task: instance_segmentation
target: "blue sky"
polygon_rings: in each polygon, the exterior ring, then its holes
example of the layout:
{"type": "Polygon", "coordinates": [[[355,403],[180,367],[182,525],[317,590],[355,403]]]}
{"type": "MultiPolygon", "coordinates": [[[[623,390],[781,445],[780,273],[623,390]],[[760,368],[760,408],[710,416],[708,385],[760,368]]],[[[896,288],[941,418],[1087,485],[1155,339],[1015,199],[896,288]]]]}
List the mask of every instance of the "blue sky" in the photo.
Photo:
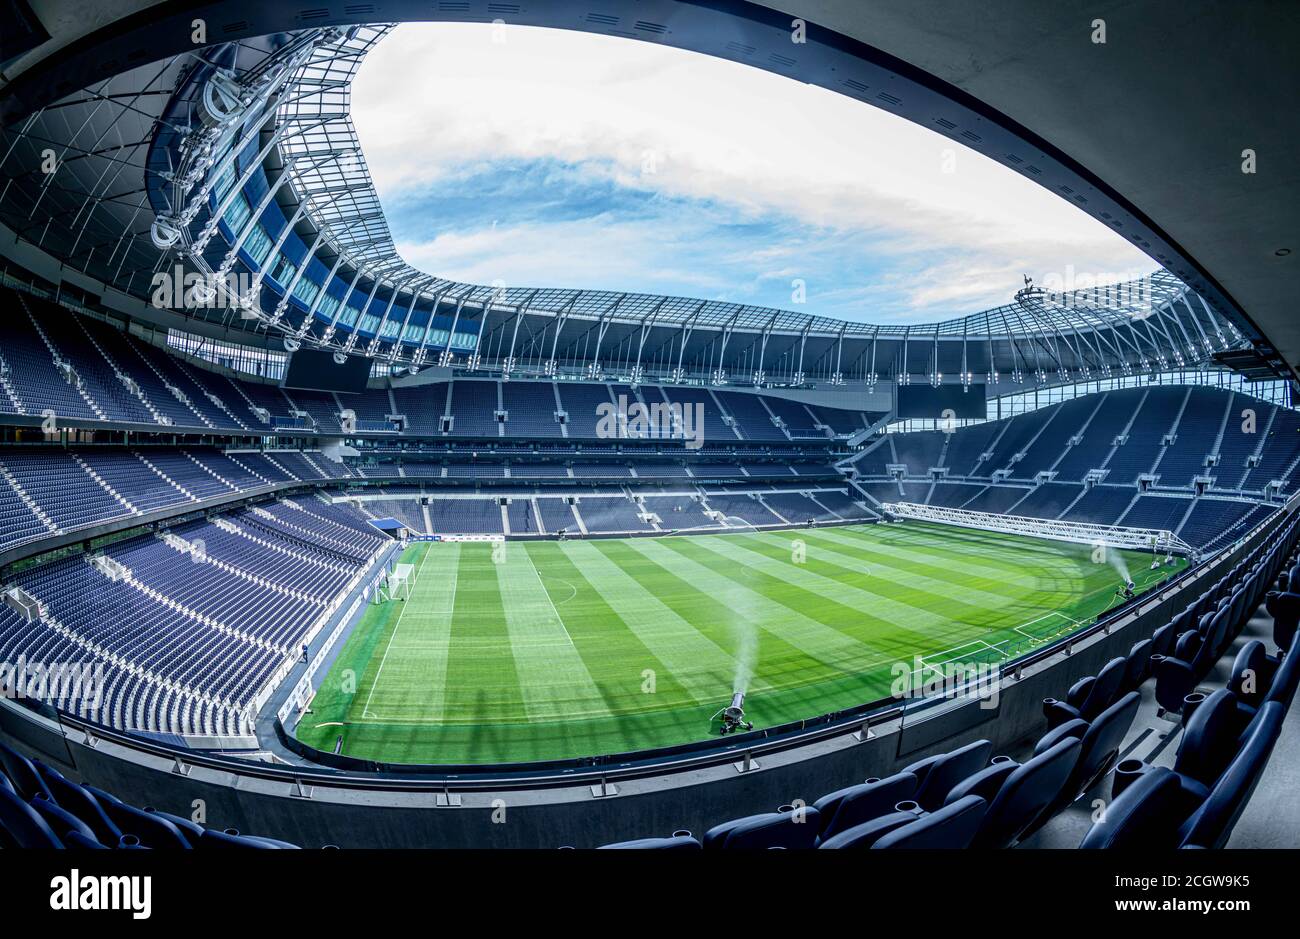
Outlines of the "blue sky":
{"type": "Polygon", "coordinates": [[[647,43],[554,30],[469,24],[408,24],[397,28],[365,62],[353,87],[353,118],[400,251],[413,265],[449,278],[510,286],[579,287],[664,293],[770,306],[870,322],[924,322],[957,316],[1007,302],[1022,275],[1113,281],[1148,273],[1155,264],[1105,227],[1017,174],[923,128],[851,99],[741,65],[647,43]]]}

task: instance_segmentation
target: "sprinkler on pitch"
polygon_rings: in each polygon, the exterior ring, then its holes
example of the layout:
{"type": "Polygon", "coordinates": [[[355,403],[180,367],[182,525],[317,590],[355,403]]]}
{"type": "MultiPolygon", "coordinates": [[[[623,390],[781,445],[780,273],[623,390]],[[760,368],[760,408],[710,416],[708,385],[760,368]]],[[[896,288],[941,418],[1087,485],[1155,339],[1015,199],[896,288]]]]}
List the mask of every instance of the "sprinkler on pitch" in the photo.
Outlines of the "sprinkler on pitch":
{"type": "Polygon", "coordinates": [[[748,731],[753,729],[753,723],[745,720],[743,705],[745,698],[745,692],[738,691],[733,694],[730,704],[715,714],[711,720],[721,720],[720,735],[737,732],[741,728],[748,731]]]}

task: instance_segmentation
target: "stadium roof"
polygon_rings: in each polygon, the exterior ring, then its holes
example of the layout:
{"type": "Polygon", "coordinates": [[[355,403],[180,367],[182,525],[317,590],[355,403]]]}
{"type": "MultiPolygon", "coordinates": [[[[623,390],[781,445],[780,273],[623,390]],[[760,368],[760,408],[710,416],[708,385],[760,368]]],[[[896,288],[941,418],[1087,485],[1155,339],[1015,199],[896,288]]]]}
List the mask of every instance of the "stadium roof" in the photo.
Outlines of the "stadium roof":
{"type": "MultiPolygon", "coordinates": [[[[476,334],[474,360],[495,335],[499,365],[513,359],[518,338],[541,364],[541,346],[551,346],[551,359],[586,355],[589,329],[597,331],[596,359],[607,330],[612,342],[655,347],[645,331],[677,330],[677,362],[704,351],[691,333],[709,333],[709,352],[721,361],[731,335],[799,337],[801,345],[819,337],[826,340],[811,356],[815,361],[857,362],[862,373],[907,370],[907,346],[934,341],[929,371],[954,370],[956,359],[941,367],[939,341],[960,341],[962,370],[972,366],[964,346],[974,340],[990,340],[985,365],[992,371],[1024,369],[1031,360],[1051,369],[1189,364],[1260,339],[1244,318],[1230,316],[1219,294],[1197,296],[1172,274],[1161,272],[1143,285],[1051,295],[1029,290],[1001,307],[932,324],[872,325],[775,309],[668,296],[549,288],[513,288],[459,283],[410,267],[396,251],[348,114],[348,85],[362,59],[390,27],[361,25],[344,30],[320,26],[189,50],[160,63],[128,69],[31,113],[0,138],[5,180],[0,195],[0,221],[59,264],[58,282],[105,286],[146,298],[150,276],[173,261],[152,236],[167,228],[213,186],[224,155],[239,151],[241,172],[259,162],[273,204],[348,289],[384,311],[377,327],[369,331],[337,317],[289,328],[271,295],[250,311],[184,311],[192,320],[242,331],[251,338],[286,330],[302,341],[401,360],[439,345],[428,338],[436,317],[451,319],[476,334]],[[202,115],[203,96],[220,104],[225,93],[231,119],[217,134],[202,115]],[[50,177],[37,171],[42,153],[51,147],[61,156],[60,173],[50,177]],[[407,328],[424,330],[419,340],[406,338],[407,328]],[[72,279],[67,267],[90,278],[72,279]]],[[[1109,217],[1093,188],[1057,185],[1093,213],[1109,217]]],[[[948,136],[987,151],[993,127],[981,137],[955,123],[948,136]]],[[[1025,172],[1060,175],[1061,167],[1042,154],[1025,172]]],[[[698,46],[679,19],[675,45],[698,46]]],[[[887,105],[843,82],[837,90],[887,105]]],[[[205,225],[207,205],[184,221],[205,225]]],[[[619,33],[587,22],[579,28],[619,33]]],[[[193,249],[189,233],[179,248],[193,249]]],[[[475,19],[474,12],[444,18],[475,19]]]]}

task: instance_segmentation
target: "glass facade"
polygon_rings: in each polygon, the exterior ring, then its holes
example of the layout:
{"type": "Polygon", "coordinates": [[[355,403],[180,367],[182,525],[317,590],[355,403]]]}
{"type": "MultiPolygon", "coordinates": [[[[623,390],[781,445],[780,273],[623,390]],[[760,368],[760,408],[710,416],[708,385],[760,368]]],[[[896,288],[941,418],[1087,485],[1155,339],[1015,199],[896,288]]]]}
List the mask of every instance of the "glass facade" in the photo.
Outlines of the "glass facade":
{"type": "Polygon", "coordinates": [[[167,346],[182,353],[196,357],[244,375],[277,381],[283,378],[288,357],[285,353],[228,343],[178,330],[170,329],[167,334],[167,346]]]}
{"type": "MultiPolygon", "coordinates": [[[[1290,384],[1281,380],[1263,381],[1248,381],[1238,373],[1225,370],[1184,369],[1137,376],[1122,376],[1073,384],[1016,391],[988,399],[987,420],[996,420],[1014,416],[1090,394],[1112,390],[1160,385],[1203,385],[1241,393],[1287,408],[1295,408],[1290,384]]],[[[911,419],[890,424],[885,430],[892,433],[943,429],[981,423],[977,420],[961,420],[950,422],[925,419],[911,419]]]]}

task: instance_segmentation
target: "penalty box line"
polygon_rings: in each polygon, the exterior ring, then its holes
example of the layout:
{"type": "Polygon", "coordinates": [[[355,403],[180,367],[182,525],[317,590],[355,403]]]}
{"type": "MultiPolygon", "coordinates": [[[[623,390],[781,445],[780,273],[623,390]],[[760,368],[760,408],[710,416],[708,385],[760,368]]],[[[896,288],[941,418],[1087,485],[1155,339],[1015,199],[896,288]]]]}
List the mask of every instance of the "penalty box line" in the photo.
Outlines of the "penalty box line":
{"type": "Polygon", "coordinates": [[[954,654],[973,647],[977,651],[990,651],[1001,658],[1005,658],[1009,654],[1000,647],[1006,644],[1008,640],[997,643],[990,643],[982,639],[975,639],[959,646],[933,653],[918,656],[920,667],[911,670],[911,675],[914,677],[928,669],[934,672],[942,678],[945,674],[941,666],[953,663],[963,663],[967,660],[954,654]]]}
{"type": "MultiPolygon", "coordinates": [[[[1006,659],[1012,654],[1011,650],[1004,648],[1011,640],[1003,640],[997,643],[990,643],[982,639],[975,639],[961,645],[937,652],[919,656],[921,666],[910,671],[913,677],[928,670],[938,675],[943,676],[942,666],[954,663],[968,663],[970,659],[957,654],[970,648],[976,653],[991,652],[1001,659],[1006,659]]],[[[1015,627],[1014,631],[1037,644],[1050,640],[1079,626],[1080,622],[1058,611],[1052,611],[1015,627]],[[1054,632],[1041,636],[1025,630],[1035,624],[1053,618],[1062,620],[1066,623],[1054,632]]]]}
{"type": "Polygon", "coordinates": [[[1040,643],[1056,637],[1081,625],[1081,621],[1076,620],[1058,611],[1052,611],[1013,628],[1016,632],[1033,642],[1040,643]],[[1066,625],[1052,633],[1044,635],[1038,635],[1026,630],[1035,624],[1052,618],[1056,618],[1065,621],[1066,625]]]}

